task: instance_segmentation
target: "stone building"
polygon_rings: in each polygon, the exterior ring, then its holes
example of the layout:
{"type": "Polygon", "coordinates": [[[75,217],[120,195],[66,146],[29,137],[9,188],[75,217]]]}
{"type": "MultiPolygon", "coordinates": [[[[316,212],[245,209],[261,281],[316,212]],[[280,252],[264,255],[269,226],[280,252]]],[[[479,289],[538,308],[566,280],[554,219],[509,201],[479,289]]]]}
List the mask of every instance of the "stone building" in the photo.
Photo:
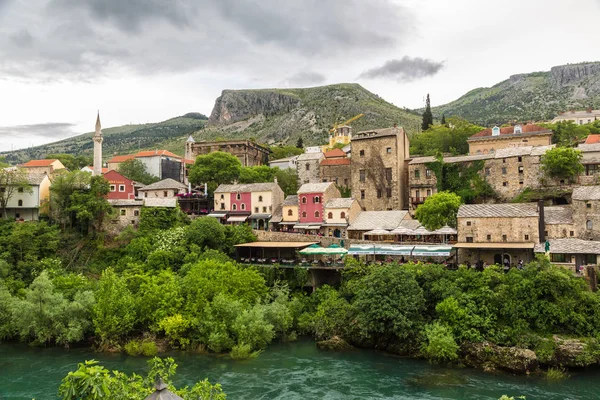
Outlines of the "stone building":
{"type": "Polygon", "coordinates": [[[275,231],[285,231],[283,232],[293,231],[293,226],[298,223],[298,195],[288,195],[281,205],[274,212],[270,222],[275,231]]]}
{"type": "MultiPolygon", "coordinates": [[[[582,174],[579,178],[579,183],[585,185],[595,185],[600,183],[600,142],[591,141],[589,136],[585,144],[580,144],[577,149],[581,151],[582,155],[581,163],[583,164],[584,170],[582,174]]],[[[589,135],[592,136],[600,136],[600,135],[589,135]]]]}
{"type": "Polygon", "coordinates": [[[205,155],[217,151],[221,151],[229,153],[237,157],[240,161],[243,167],[247,167],[264,165],[268,165],[269,157],[269,149],[249,140],[215,141],[195,142],[191,135],[185,145],[185,159],[191,160],[195,160],[198,155],[205,155]]]}
{"type": "Polygon", "coordinates": [[[337,186],[350,189],[351,187],[351,160],[342,149],[335,149],[324,153],[325,159],[321,161],[320,167],[321,181],[324,182],[334,182],[337,186]]]}
{"type": "Polygon", "coordinates": [[[347,238],[347,228],[357,217],[362,212],[362,207],[357,199],[349,198],[332,198],[325,204],[323,216],[324,220],[322,230],[323,236],[347,238]]]}
{"type": "Polygon", "coordinates": [[[591,123],[600,118],[600,110],[587,109],[582,111],[570,111],[561,113],[557,116],[551,121],[553,123],[567,121],[571,121],[578,125],[582,125],[587,123],[591,123]]]}
{"type": "Polygon", "coordinates": [[[583,239],[590,240],[600,240],[600,186],[583,186],[574,188],[572,195],[572,207],[573,219],[576,226],[580,227],[580,231],[577,236],[583,239]]]}
{"type": "Polygon", "coordinates": [[[128,226],[138,228],[141,209],[144,204],[144,200],[128,199],[109,199],[108,201],[115,211],[111,220],[110,221],[110,225],[108,229],[112,231],[119,231],[128,226]]]}
{"type": "Polygon", "coordinates": [[[321,162],[324,158],[324,154],[320,152],[314,152],[308,153],[308,152],[302,154],[298,156],[296,165],[297,169],[298,181],[299,186],[310,183],[317,183],[321,182],[320,165],[321,162]]]}
{"type": "Polygon", "coordinates": [[[270,167],[277,167],[282,170],[287,169],[297,170],[296,169],[297,158],[300,156],[296,155],[294,156],[293,156],[281,159],[275,160],[270,161],[269,164],[270,167]]]}
{"type": "Polygon", "coordinates": [[[169,178],[143,187],[138,190],[144,201],[144,206],[157,207],[177,207],[177,199],[179,194],[183,194],[187,192],[187,186],[175,180],[169,178]]]}
{"type": "Polygon", "coordinates": [[[340,193],[335,184],[330,181],[325,183],[310,183],[302,185],[298,191],[298,224],[294,225],[294,229],[299,230],[317,232],[321,229],[324,221],[325,205],[331,199],[341,197],[340,193]]]}
{"type": "Polygon", "coordinates": [[[408,183],[406,161],[409,157],[409,140],[403,128],[395,126],[394,127],[360,132],[352,138],[352,160],[351,169],[352,177],[351,181],[352,197],[360,200],[365,210],[400,210],[408,207],[407,190],[408,183]]]}
{"type": "Polygon", "coordinates": [[[19,167],[25,169],[28,174],[45,174],[50,176],[55,172],[59,170],[65,170],[65,166],[57,159],[45,159],[41,160],[31,160],[26,163],[19,165],[19,167]]]}
{"type": "Polygon", "coordinates": [[[526,146],[540,146],[551,145],[552,131],[534,124],[517,125],[501,128],[496,126],[492,128],[488,128],[473,135],[468,139],[469,149],[469,155],[493,153],[504,148],[526,146]]]}

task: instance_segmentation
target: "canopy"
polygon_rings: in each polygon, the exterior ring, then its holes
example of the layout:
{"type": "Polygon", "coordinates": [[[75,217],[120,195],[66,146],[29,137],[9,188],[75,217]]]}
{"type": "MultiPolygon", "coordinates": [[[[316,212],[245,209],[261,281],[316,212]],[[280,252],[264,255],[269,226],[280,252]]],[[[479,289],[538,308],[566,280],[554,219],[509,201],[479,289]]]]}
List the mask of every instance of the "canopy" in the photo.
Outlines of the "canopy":
{"type": "Polygon", "coordinates": [[[413,229],[408,228],[406,227],[400,226],[391,231],[392,234],[401,235],[411,235],[415,234],[413,229]]]}
{"type": "Polygon", "coordinates": [[[390,231],[382,229],[375,229],[364,233],[364,235],[374,236],[375,235],[393,235],[390,231]]]}
{"type": "Polygon", "coordinates": [[[457,234],[457,230],[448,226],[449,225],[446,225],[434,231],[435,234],[448,235],[455,235],[457,234]]]}
{"type": "Polygon", "coordinates": [[[210,213],[206,216],[218,218],[222,218],[226,216],[228,214],[224,213],[219,213],[213,212],[215,213],[210,213]]]}
{"type": "Polygon", "coordinates": [[[333,243],[325,249],[327,255],[328,254],[347,254],[348,252],[349,251],[337,244],[333,243]]]}
{"type": "Polygon", "coordinates": [[[253,220],[263,219],[267,219],[271,218],[271,214],[264,213],[262,214],[253,214],[248,217],[248,219],[253,220]]]}
{"type": "Polygon", "coordinates": [[[418,228],[414,230],[413,234],[418,235],[428,235],[435,234],[424,227],[423,226],[419,226],[418,228]]]}
{"type": "Polygon", "coordinates": [[[308,225],[304,224],[296,224],[292,227],[295,229],[307,229],[308,225]]]}
{"type": "Polygon", "coordinates": [[[405,255],[410,256],[414,246],[390,245],[377,245],[374,250],[376,255],[405,255]]]}
{"type": "Polygon", "coordinates": [[[247,220],[248,216],[230,216],[227,220],[227,222],[244,222],[247,220]]]}
{"type": "Polygon", "coordinates": [[[313,244],[307,248],[299,251],[299,254],[306,255],[333,255],[337,254],[339,255],[348,253],[348,250],[345,249],[336,244],[332,244],[332,245],[326,248],[321,247],[317,244],[313,244]]]}
{"type": "Polygon", "coordinates": [[[369,254],[374,254],[374,245],[370,244],[358,245],[351,245],[348,251],[348,254],[352,255],[369,254]]]}
{"type": "Polygon", "coordinates": [[[448,257],[450,254],[453,246],[415,246],[412,252],[412,256],[448,257]]]}
{"type": "Polygon", "coordinates": [[[303,229],[310,229],[308,230],[316,229],[320,229],[321,227],[321,225],[308,225],[303,229]]]}

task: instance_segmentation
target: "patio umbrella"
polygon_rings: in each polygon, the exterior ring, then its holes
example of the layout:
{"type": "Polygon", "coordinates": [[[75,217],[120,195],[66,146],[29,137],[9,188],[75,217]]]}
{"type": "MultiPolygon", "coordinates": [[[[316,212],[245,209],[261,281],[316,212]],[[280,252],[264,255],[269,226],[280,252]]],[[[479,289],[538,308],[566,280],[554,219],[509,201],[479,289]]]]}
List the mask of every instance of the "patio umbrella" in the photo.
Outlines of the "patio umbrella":
{"type": "Polygon", "coordinates": [[[449,225],[446,225],[434,231],[434,233],[438,234],[447,235],[453,235],[457,234],[457,230],[448,226],[449,225]]]}
{"type": "Polygon", "coordinates": [[[428,230],[424,227],[423,226],[419,226],[418,228],[414,230],[414,234],[417,235],[431,235],[435,233],[433,232],[428,230]]]}
{"type": "Polygon", "coordinates": [[[326,254],[338,254],[336,255],[347,254],[348,252],[348,250],[334,243],[324,249],[326,252],[326,254]]]}
{"type": "Polygon", "coordinates": [[[373,235],[381,236],[388,235],[392,235],[392,233],[390,231],[382,229],[375,229],[364,233],[365,236],[369,235],[370,236],[375,236],[373,235]]]}

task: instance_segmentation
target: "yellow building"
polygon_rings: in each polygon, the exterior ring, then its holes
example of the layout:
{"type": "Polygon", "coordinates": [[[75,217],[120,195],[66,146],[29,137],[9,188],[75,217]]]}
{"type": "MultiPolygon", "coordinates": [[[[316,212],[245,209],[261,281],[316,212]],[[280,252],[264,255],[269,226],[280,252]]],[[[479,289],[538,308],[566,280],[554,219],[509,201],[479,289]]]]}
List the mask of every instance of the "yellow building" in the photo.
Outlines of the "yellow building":
{"type": "Polygon", "coordinates": [[[493,153],[499,149],[526,146],[546,146],[551,145],[552,131],[534,124],[526,124],[500,128],[496,126],[492,128],[488,128],[473,135],[468,139],[469,149],[469,154],[472,155],[493,153]]]}
{"type": "Polygon", "coordinates": [[[338,144],[347,145],[351,143],[352,137],[352,127],[345,125],[343,125],[336,128],[335,134],[329,136],[329,141],[328,145],[321,146],[322,152],[324,153],[329,150],[333,148],[338,144]]]}

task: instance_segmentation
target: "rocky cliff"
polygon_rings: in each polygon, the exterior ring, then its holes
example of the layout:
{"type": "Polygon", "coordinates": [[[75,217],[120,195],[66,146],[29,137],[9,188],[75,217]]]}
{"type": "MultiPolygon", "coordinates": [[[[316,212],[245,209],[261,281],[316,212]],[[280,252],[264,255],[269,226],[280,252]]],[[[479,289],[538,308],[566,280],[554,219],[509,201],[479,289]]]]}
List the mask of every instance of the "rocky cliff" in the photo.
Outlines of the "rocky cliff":
{"type": "Polygon", "coordinates": [[[298,106],[301,99],[274,91],[262,90],[242,91],[224,90],[221,95],[215,100],[215,105],[209,118],[209,124],[213,125],[228,124],[244,120],[260,114],[267,116],[285,113],[298,106]]]}
{"type": "Polygon", "coordinates": [[[472,90],[455,101],[433,109],[434,115],[439,118],[443,114],[447,116],[459,116],[481,125],[488,126],[505,123],[512,120],[525,121],[539,121],[551,119],[560,112],[575,109],[600,108],[600,62],[573,64],[553,67],[550,71],[513,75],[508,79],[489,88],[480,88],[472,90]]]}

